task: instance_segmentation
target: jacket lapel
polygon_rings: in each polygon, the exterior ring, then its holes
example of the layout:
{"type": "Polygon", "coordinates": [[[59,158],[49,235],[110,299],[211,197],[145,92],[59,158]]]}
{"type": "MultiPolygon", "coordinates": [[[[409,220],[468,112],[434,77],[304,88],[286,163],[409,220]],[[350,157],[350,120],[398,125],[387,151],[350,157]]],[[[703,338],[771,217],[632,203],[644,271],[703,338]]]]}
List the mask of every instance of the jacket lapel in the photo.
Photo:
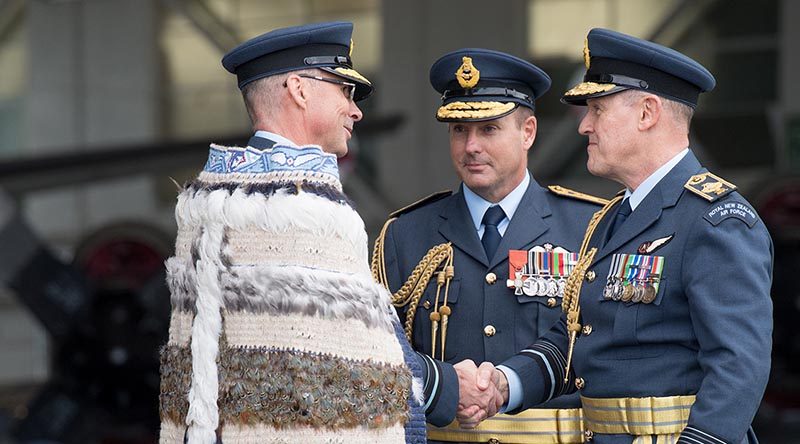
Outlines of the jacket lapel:
{"type": "MultiPolygon", "coordinates": [[[[702,168],[691,151],[650,191],[650,192],[631,214],[622,226],[613,236],[606,245],[601,247],[593,262],[597,262],[609,254],[613,253],[654,224],[661,216],[663,209],[674,206],[684,190],[683,186],[691,175],[695,174],[702,168]]],[[[593,243],[598,246],[605,237],[605,232],[615,211],[611,210],[604,218],[595,234],[593,243]],[[602,233],[602,238],[598,235],[602,233]]]]}
{"type": "Polygon", "coordinates": [[[529,185],[514,214],[502,238],[494,257],[489,262],[489,269],[493,268],[507,259],[509,250],[526,250],[538,238],[550,229],[545,219],[552,214],[545,194],[546,192],[532,177],[529,185]]]}
{"type": "Polygon", "coordinates": [[[485,252],[476,231],[464,198],[463,192],[459,192],[451,197],[448,204],[444,207],[440,216],[443,220],[439,227],[439,231],[441,235],[455,246],[485,266],[487,266],[488,262],[485,252]]]}

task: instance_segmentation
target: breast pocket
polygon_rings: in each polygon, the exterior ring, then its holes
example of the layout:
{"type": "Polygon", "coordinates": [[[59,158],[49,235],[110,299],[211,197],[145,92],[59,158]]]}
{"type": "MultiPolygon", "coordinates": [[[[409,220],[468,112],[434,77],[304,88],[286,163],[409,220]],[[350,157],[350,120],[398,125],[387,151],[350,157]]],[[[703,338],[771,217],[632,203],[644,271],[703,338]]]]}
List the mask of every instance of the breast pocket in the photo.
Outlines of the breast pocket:
{"type": "Polygon", "coordinates": [[[660,283],[654,299],[650,302],[626,302],[603,299],[603,304],[616,304],[617,306],[614,317],[611,340],[608,350],[597,357],[601,359],[617,360],[622,359],[636,359],[656,357],[664,353],[662,348],[644,343],[643,339],[647,330],[660,324],[664,317],[662,301],[667,290],[668,282],[665,278],[660,283]]]}
{"type": "MultiPolygon", "coordinates": [[[[545,333],[557,322],[562,312],[562,298],[555,296],[551,297],[543,296],[536,296],[518,295],[516,298],[518,304],[515,308],[514,337],[515,335],[515,350],[521,349],[528,346],[545,333]]],[[[513,292],[513,288],[509,290],[513,292]]]]}

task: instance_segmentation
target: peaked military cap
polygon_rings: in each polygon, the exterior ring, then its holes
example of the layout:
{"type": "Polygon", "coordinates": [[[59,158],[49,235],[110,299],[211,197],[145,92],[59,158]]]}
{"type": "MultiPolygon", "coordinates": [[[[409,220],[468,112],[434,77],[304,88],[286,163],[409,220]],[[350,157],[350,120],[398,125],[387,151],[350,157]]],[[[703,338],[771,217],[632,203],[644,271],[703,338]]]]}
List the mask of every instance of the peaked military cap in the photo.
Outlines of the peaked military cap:
{"type": "Polygon", "coordinates": [[[695,107],[700,93],[712,90],[717,82],[712,74],[698,62],[670,48],[648,41],[607,29],[595,28],[588,33],[584,47],[584,61],[587,69],[583,82],[566,92],[561,99],[565,104],[586,105],[586,99],[604,96],[628,89],[637,89],[653,93],[695,107]]]}
{"type": "Polygon", "coordinates": [[[351,61],[353,24],[348,22],[328,22],[277,29],[248,40],[227,53],[222,60],[224,68],[237,76],[239,89],[251,82],[265,77],[297,70],[316,68],[322,69],[352,82],[356,84],[354,100],[361,100],[369,96],[373,90],[371,82],[354,69],[351,61]]]}
{"type": "Polygon", "coordinates": [[[436,91],[442,94],[442,103],[437,112],[437,120],[442,121],[479,121],[499,118],[511,113],[519,106],[535,109],[535,99],[543,95],[551,86],[551,79],[544,71],[531,63],[511,55],[487,49],[467,48],[445,54],[432,65],[429,76],[431,84],[436,91]]]}

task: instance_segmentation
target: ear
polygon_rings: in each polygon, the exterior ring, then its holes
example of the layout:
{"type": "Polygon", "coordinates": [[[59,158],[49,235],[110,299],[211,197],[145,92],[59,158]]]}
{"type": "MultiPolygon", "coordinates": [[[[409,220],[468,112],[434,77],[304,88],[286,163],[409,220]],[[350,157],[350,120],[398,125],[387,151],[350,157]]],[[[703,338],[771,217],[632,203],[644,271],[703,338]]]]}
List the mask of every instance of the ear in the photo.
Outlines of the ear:
{"type": "Polygon", "coordinates": [[[284,84],[287,88],[290,100],[302,109],[306,109],[308,106],[308,82],[304,82],[301,77],[295,74],[290,74],[285,81],[284,84]]]}
{"type": "Polygon", "coordinates": [[[537,120],[535,116],[531,115],[525,119],[521,126],[523,138],[523,145],[525,148],[525,150],[529,150],[533,144],[535,140],[537,132],[538,124],[537,120]]]}
{"type": "Polygon", "coordinates": [[[660,96],[652,94],[648,94],[643,96],[640,102],[640,108],[638,125],[639,131],[646,131],[648,130],[657,124],[664,110],[664,104],[660,96]]]}

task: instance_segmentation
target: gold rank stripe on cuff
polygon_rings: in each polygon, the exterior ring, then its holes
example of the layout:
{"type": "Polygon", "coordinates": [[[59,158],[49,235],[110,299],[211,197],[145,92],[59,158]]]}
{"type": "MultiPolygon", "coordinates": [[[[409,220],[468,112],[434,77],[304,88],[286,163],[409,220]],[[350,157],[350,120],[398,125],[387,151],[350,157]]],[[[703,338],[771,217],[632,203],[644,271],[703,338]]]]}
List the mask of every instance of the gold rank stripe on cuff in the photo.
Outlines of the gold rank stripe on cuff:
{"type": "Polygon", "coordinates": [[[515,415],[500,414],[484,421],[474,429],[461,429],[456,421],[445,427],[441,428],[428,425],[428,439],[449,442],[466,442],[483,443],[496,441],[523,444],[578,444],[583,442],[583,425],[581,409],[530,409],[515,415]]]}
{"type": "Polygon", "coordinates": [[[595,433],[608,434],[653,435],[662,435],[679,433],[687,426],[690,410],[696,398],[694,395],[681,396],[634,398],[594,398],[580,397],[584,412],[584,421],[587,428],[595,433]]]}

